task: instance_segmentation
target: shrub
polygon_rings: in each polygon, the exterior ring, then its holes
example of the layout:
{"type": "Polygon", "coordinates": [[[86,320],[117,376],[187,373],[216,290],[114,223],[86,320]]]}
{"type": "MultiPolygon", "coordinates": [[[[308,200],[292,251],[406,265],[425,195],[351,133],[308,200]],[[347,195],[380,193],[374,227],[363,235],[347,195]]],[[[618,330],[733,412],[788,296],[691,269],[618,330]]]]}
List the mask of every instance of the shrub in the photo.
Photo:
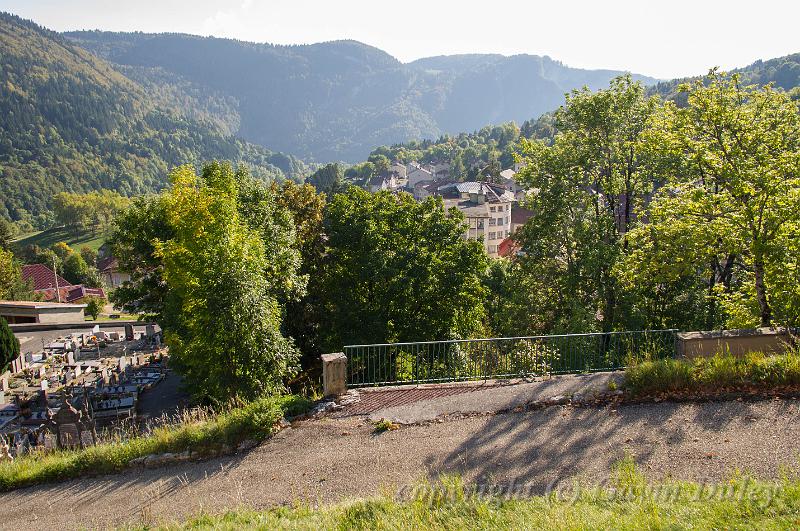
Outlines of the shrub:
{"type": "Polygon", "coordinates": [[[769,355],[762,353],[752,353],[739,357],[721,353],[709,358],[700,357],[689,360],[666,359],[655,361],[649,361],[629,366],[625,373],[625,387],[634,394],[648,394],[678,391],[694,391],[724,388],[759,387],[800,385],[800,351],[789,351],[783,354],[769,355]]]}

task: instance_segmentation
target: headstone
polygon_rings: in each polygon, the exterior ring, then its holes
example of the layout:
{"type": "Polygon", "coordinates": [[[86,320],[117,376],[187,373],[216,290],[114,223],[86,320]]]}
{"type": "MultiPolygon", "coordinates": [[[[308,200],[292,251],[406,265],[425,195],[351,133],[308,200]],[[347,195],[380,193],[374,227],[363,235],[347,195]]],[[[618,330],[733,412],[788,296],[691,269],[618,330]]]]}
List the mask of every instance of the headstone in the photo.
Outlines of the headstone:
{"type": "Polygon", "coordinates": [[[47,379],[43,379],[42,381],[41,379],[40,386],[42,391],[45,391],[49,389],[49,382],[47,379]]]}
{"type": "Polygon", "coordinates": [[[44,378],[47,372],[46,368],[45,366],[41,366],[39,369],[39,378],[44,378]]]}
{"type": "Polygon", "coordinates": [[[0,391],[1,391],[5,392],[10,390],[9,382],[10,374],[7,372],[0,377],[0,391]]]}
{"type": "Polygon", "coordinates": [[[128,364],[128,359],[124,356],[123,356],[119,358],[118,365],[118,369],[120,372],[124,370],[128,364]]]}
{"type": "Polygon", "coordinates": [[[75,363],[75,357],[73,352],[68,352],[67,355],[67,364],[70,365],[74,365],[75,363]]]}
{"type": "Polygon", "coordinates": [[[91,341],[92,335],[91,333],[83,333],[82,336],[82,345],[85,346],[89,345],[91,341]]]}
{"type": "Polygon", "coordinates": [[[117,331],[112,331],[114,332],[110,332],[109,336],[111,341],[119,341],[120,339],[120,333],[117,331]]]}
{"type": "Polygon", "coordinates": [[[110,374],[108,369],[107,368],[103,368],[101,372],[102,377],[103,385],[109,385],[110,383],[110,374]]]}
{"type": "Polygon", "coordinates": [[[147,325],[146,326],[146,336],[149,338],[155,336],[155,328],[153,324],[149,324],[147,325]]]}
{"type": "Polygon", "coordinates": [[[125,324],[125,337],[126,341],[133,341],[134,339],[134,330],[132,325],[130,324],[125,324]]]}

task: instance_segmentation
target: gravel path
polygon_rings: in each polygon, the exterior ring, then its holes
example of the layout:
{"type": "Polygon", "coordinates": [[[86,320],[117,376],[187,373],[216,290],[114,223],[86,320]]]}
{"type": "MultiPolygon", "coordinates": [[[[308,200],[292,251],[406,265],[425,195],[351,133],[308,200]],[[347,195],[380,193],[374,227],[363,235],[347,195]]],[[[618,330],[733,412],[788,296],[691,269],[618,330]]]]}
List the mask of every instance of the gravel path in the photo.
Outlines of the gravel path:
{"type": "Polygon", "coordinates": [[[114,526],[126,523],[172,521],[200,511],[215,512],[243,506],[262,508],[302,500],[312,503],[327,503],[351,497],[396,492],[397,488],[445,473],[461,474],[467,481],[500,483],[530,484],[534,493],[544,492],[550,483],[577,477],[592,481],[606,480],[611,466],[629,450],[645,474],[653,479],[671,477],[696,480],[724,479],[738,469],[763,478],[779,477],[783,468],[797,468],[800,445],[800,400],[765,400],[686,404],[667,403],[623,406],[616,410],[605,407],[575,409],[559,406],[531,412],[492,415],[409,426],[375,436],[364,418],[327,419],[299,422],[246,454],[154,470],[141,470],[26,489],[0,495],[0,526],[4,529],[55,529],[114,526]]]}

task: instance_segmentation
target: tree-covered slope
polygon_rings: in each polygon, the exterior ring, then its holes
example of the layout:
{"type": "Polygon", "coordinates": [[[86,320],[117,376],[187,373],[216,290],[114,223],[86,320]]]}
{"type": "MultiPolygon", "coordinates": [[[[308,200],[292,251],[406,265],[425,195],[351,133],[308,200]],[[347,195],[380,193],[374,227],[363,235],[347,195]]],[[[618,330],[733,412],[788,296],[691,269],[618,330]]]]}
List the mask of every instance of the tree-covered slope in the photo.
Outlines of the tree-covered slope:
{"type": "Polygon", "coordinates": [[[158,189],[164,185],[168,169],[179,164],[221,158],[242,162],[251,166],[255,174],[265,177],[280,177],[301,172],[301,164],[295,159],[234,138],[216,124],[157,106],[143,88],[101,59],[77,46],[62,36],[12,15],[0,13],[0,216],[15,220],[30,219],[37,225],[45,225],[51,199],[55,193],[65,190],[78,192],[106,188],[130,195],[158,189]]]}
{"type": "MultiPolygon", "coordinates": [[[[786,56],[765,60],[759,60],[748,66],[731,71],[739,74],[743,85],[764,85],[771,84],[788,92],[797,91],[800,86],[800,52],[786,56]]],[[[668,99],[677,99],[682,102],[686,99],[678,93],[678,87],[682,84],[698,79],[699,76],[660,82],[651,88],[651,92],[659,94],[668,99]]]]}
{"type": "MultiPolygon", "coordinates": [[[[362,161],[374,147],[479,129],[487,124],[497,124],[512,120],[520,123],[558,107],[567,91],[587,85],[596,89],[621,72],[572,69],[546,57],[529,56],[469,55],[430,58],[404,64],[382,51],[355,41],[339,41],[299,46],[282,46],[187,35],[97,32],[71,32],[64,35],[115,65],[119,70],[149,86],[181,109],[193,100],[193,108],[216,119],[246,140],[322,162],[331,160],[362,161]]],[[[648,84],[657,80],[640,78],[648,84]]]]}

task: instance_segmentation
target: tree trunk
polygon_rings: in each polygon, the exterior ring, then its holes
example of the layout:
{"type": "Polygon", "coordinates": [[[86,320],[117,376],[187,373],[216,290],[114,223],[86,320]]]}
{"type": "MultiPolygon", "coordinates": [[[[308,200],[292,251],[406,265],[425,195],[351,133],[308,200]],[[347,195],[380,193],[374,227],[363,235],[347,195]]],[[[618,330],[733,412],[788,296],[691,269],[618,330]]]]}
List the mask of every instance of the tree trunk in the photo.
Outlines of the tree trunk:
{"type": "Polygon", "coordinates": [[[772,323],[771,309],[769,305],[766,292],[766,288],[764,280],[764,265],[763,260],[760,256],[754,262],[753,266],[755,278],[755,282],[756,296],[760,307],[761,327],[769,327],[772,323]]]}

